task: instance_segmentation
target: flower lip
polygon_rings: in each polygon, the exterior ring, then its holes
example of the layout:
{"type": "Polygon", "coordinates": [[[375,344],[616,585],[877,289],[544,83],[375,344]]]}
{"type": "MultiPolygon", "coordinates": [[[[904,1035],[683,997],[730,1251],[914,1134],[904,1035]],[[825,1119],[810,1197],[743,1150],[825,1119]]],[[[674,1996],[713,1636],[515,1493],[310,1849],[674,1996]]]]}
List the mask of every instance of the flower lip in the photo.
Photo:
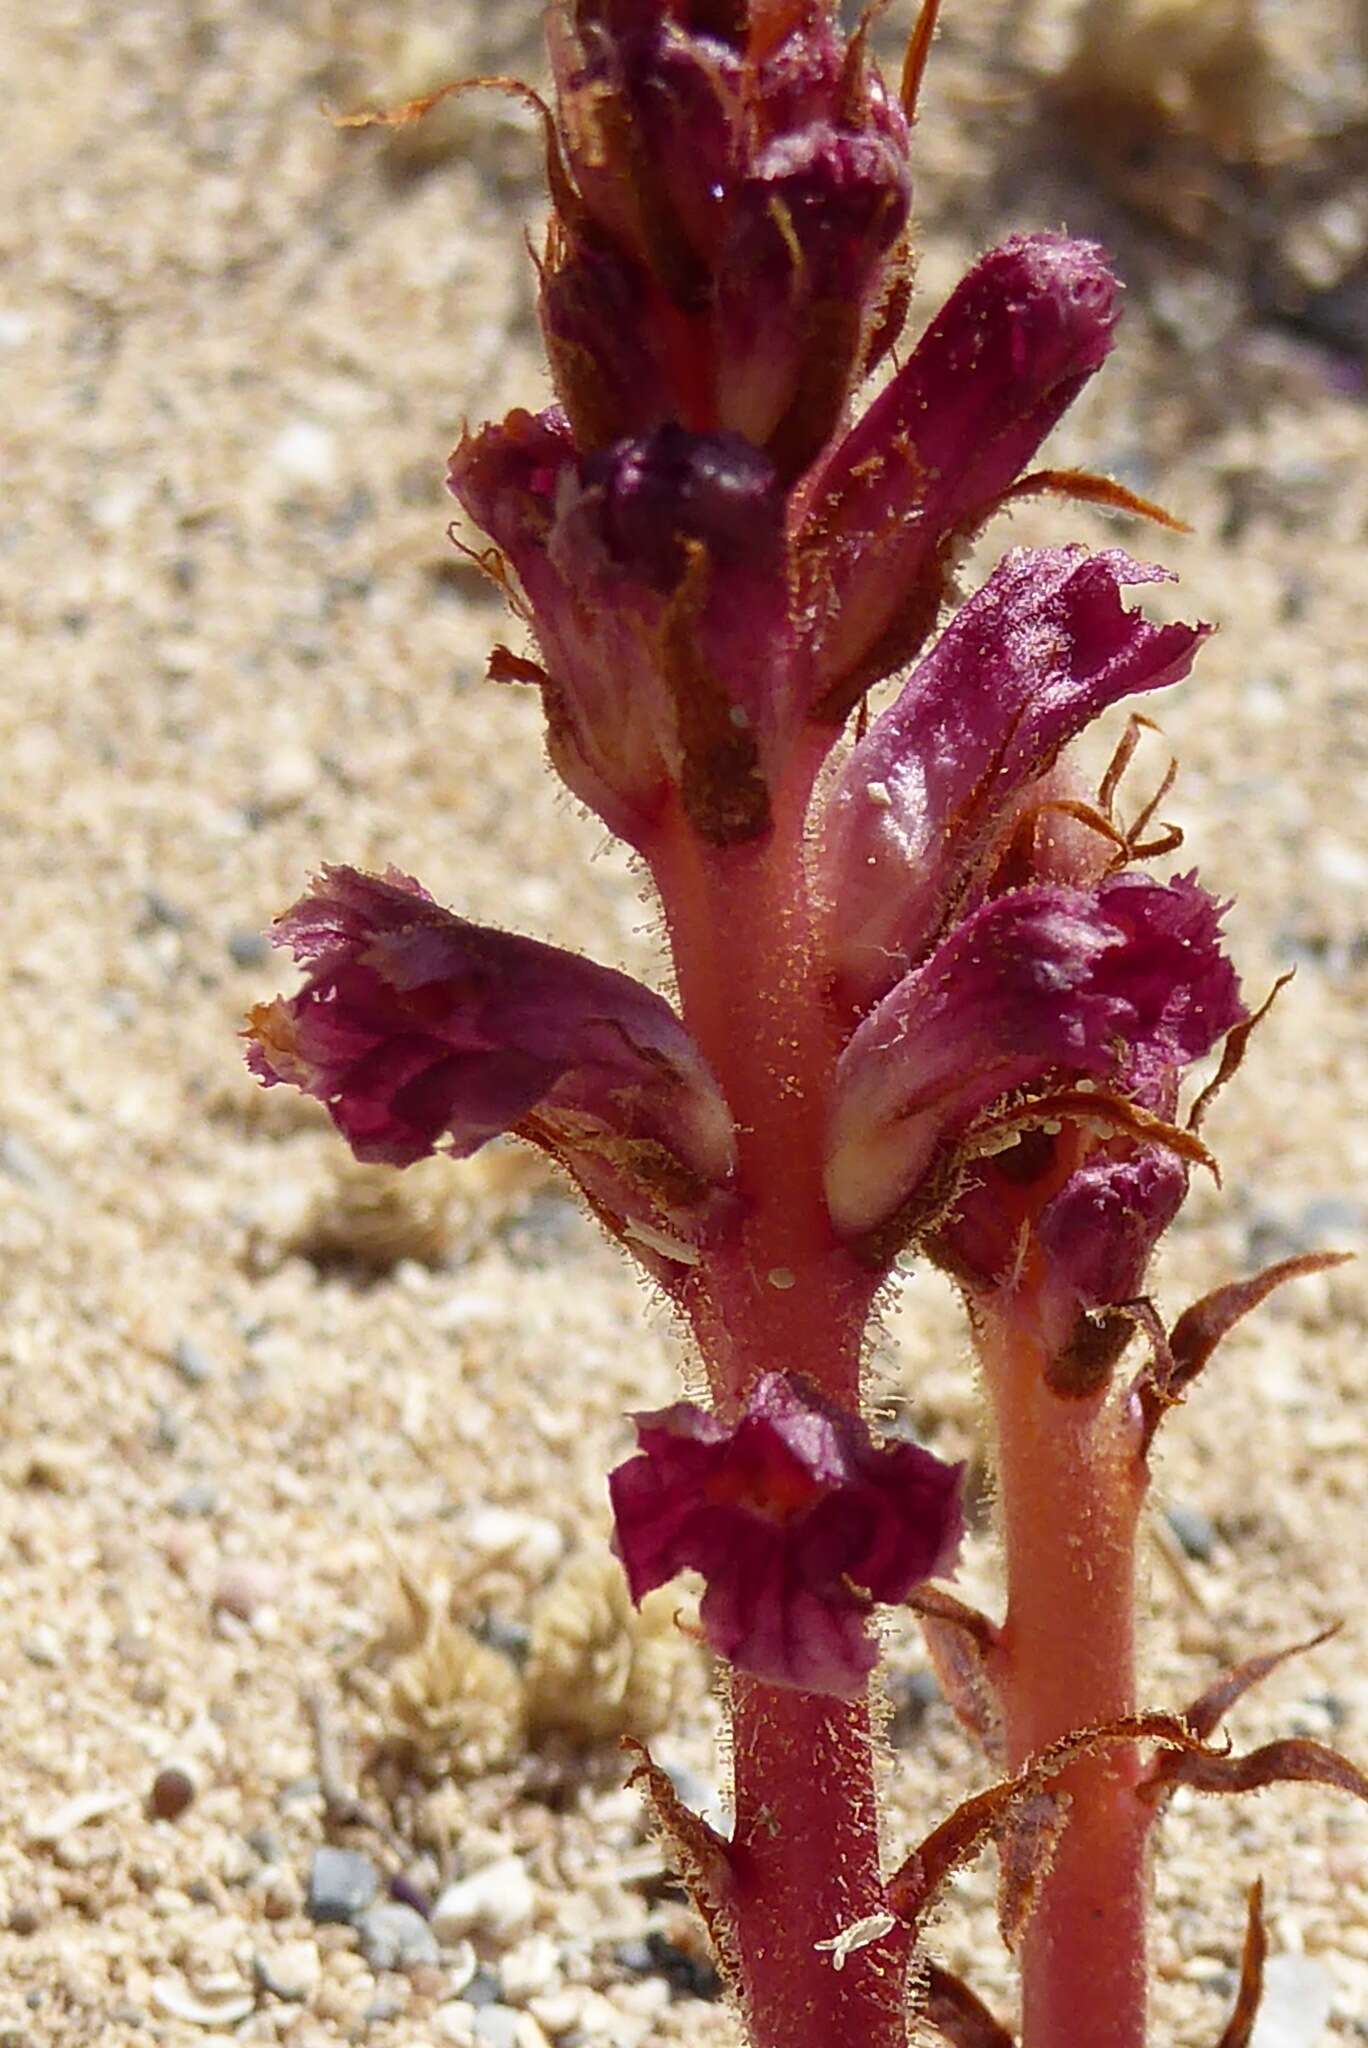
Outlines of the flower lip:
{"type": "Polygon", "coordinates": [[[962,1533],[958,1466],[951,1467],[910,1442],[875,1445],[863,1421],[828,1402],[803,1380],[772,1372],[758,1381],[734,1427],[688,1403],[636,1418],[640,1451],[612,1474],[610,1484],[617,1529],[615,1541],[635,1601],[685,1567],[698,1569],[708,1583],[700,1614],[708,1643],[739,1669],[775,1684],[844,1697],[857,1695],[877,1657],[867,1622],[874,1604],[901,1601],[916,1583],[952,1570],[962,1533]]]}

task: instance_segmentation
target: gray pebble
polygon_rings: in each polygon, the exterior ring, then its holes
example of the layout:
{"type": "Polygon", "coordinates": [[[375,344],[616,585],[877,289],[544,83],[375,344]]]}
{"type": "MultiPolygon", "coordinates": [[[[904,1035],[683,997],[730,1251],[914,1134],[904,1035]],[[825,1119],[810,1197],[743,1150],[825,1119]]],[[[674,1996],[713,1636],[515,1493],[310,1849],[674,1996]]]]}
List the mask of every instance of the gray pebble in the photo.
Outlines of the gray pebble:
{"type": "Polygon", "coordinates": [[[214,1513],[218,1503],[217,1491],[210,1483],[198,1481],[189,1484],[173,1497],[169,1505],[171,1513],[182,1518],[204,1517],[214,1513]]]}
{"type": "Polygon", "coordinates": [[[461,1991],[461,1997],[470,2007],[483,2008],[499,2004],[503,1997],[503,1985],[497,1973],[487,1966],[481,1964],[461,1991]]]}
{"type": "Polygon", "coordinates": [[[521,2036],[521,2015],[515,2009],[499,2004],[491,2004],[477,2011],[474,2023],[474,2033],[483,2048],[518,2048],[521,2036]]]}
{"type": "Polygon", "coordinates": [[[1361,1236],[1365,1229],[1365,1209],[1359,1202],[1339,1196],[1328,1195],[1315,1198],[1306,1203],[1300,1215],[1300,1233],[1310,1249],[1317,1249],[1328,1240],[1332,1249],[1336,1240],[1361,1236]]]}
{"type": "Polygon", "coordinates": [[[369,1859],[358,1852],[326,1845],[314,1851],[309,1874],[307,1909],[312,1920],[324,1924],[346,1924],[354,1922],[374,1901],[380,1885],[379,1873],[369,1859]]]}
{"type": "Polygon", "coordinates": [[[270,953],[270,943],[263,934],[252,930],[234,930],[227,939],[226,948],[230,958],[238,967],[251,968],[264,964],[270,953]]]}
{"type": "Polygon", "coordinates": [[[440,1954],[438,1944],[427,1923],[413,1908],[401,1902],[392,1901],[373,1904],[355,1921],[361,1952],[372,1969],[396,1971],[439,1962],[440,1954]]]}
{"type": "Polygon", "coordinates": [[[1216,1529],[1210,1518],[1199,1509],[1180,1503],[1174,1503],[1165,1510],[1165,1517],[1172,1532],[1186,1555],[1195,1561],[1208,1562],[1214,1552],[1218,1538],[1216,1529]]]}
{"type": "Polygon", "coordinates": [[[1292,1952],[1270,1957],[1265,1968],[1264,1994],[1251,2039],[1251,2048],[1318,2048],[1332,2011],[1332,1981],[1324,1966],[1309,1957],[1292,1952]]]}
{"type": "Polygon", "coordinates": [[[197,1387],[207,1384],[215,1375],[215,1360],[194,1338],[180,1337],[172,1348],[172,1362],[176,1370],[188,1386],[197,1387]]]}

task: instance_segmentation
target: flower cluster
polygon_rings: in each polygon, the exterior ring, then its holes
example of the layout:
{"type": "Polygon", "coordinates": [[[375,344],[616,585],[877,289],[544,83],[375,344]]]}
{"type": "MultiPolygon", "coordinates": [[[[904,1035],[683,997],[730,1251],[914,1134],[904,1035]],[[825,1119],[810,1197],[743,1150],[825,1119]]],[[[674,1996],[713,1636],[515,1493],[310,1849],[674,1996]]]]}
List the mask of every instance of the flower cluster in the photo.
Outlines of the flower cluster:
{"type": "MultiPolygon", "coordinates": [[[[827,1231],[839,1253],[879,1276],[914,1242],[985,1300],[1027,1287],[1058,1351],[1086,1353],[1077,1391],[1102,1385],[1117,1348],[1088,1334],[1133,1295],[1201,1146],[1173,1123],[1182,1075],[1244,1017],[1213,902],[1190,875],[1160,881],[1137,867],[1147,849],[1067,762],[1067,745],[1106,708],[1184,676],[1203,629],[1149,624],[1120,594],[1161,575],[1118,552],[1014,551],[927,648],[967,542],[1016,488],[1044,436],[1110,348],[1117,292],[1099,251],[1056,235],[1014,237],[978,263],[868,405],[855,396],[899,334],[910,290],[908,112],[819,0],[563,0],[551,9],[553,206],[539,296],[558,403],[467,435],[452,457],[450,487],[481,529],[535,648],[496,651],[490,672],[540,688],[552,760],[571,790],[645,858],[674,917],[682,845],[715,893],[786,830],[810,916],[802,966],[820,991],[828,1055],[797,1079],[820,1113],[827,1231]],[[853,744],[844,729],[872,683],[905,671],[899,695],[853,744]]],[[[741,1167],[752,1134],[726,1087],[726,1046],[637,982],[559,950],[465,923],[408,880],[330,869],[278,929],[308,971],[302,990],[253,1014],[253,1069],[318,1097],[360,1157],[403,1164],[441,1148],[462,1156],[504,1130],[538,1143],[566,1166],[597,1213],[689,1311],[689,1276],[744,1240],[753,1192],[741,1167]]],[[[642,1451],[614,1477],[621,1553],[637,1595],[688,1563],[708,1578],[704,1622],[715,1648],[760,1677],[842,1695],[858,1688],[873,1658],[863,1617],[947,1563],[958,1527],[951,1474],[912,1446],[875,1448],[861,1419],[775,1372],[716,1417],[685,1406],[640,1421],[642,1451]]]]}

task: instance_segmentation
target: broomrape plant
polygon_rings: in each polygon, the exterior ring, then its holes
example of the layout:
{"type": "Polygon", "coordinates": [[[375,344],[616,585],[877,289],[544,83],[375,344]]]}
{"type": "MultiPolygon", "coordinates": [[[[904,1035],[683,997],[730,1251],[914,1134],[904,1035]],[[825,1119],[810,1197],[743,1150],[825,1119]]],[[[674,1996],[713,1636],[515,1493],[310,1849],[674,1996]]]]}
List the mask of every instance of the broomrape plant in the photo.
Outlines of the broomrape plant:
{"type": "MultiPolygon", "coordinates": [[[[493,650],[490,676],[541,692],[551,761],[571,792],[639,855],[663,906],[677,1004],[603,965],[460,918],[405,875],[328,867],[276,929],[305,971],[301,989],[252,1013],[251,1066],[322,1101],[359,1159],[403,1165],[512,1132],[551,1154],[691,1333],[712,1397],[636,1417],[637,1451],[610,1476],[618,1552],[636,1600],[689,1566],[703,1577],[702,1631],[729,1674],[734,1827],[726,1839],[686,1809],[642,1750],[635,1766],[711,1932],[753,2048],[905,2048],[912,2015],[966,2048],[1011,2041],[970,1989],[922,1955],[921,1926],[948,1874],[991,1841],[1000,1856],[1002,1927],[1020,1955],[1024,2048],[1142,2048],[1148,1843],[1168,1794],[1312,1777],[1368,1797],[1368,1780],[1326,1747],[1300,1739],[1236,1757],[1210,1743],[1226,1708],[1288,1651],[1253,1658],[1180,1715],[1144,1711],[1135,1691],[1136,1552],[1154,1435],[1234,1321],[1314,1256],[1216,1290],[1166,1328],[1144,1292],[1149,1259],[1207,1154],[1202,1117],[1256,1023],[1221,943],[1221,909],[1191,873],[1155,873],[1179,837],[1123,797],[1136,720],[1097,788],[1069,761],[1070,742],[1104,710],[1182,679],[1206,629],[1149,623],[1122,595],[1165,574],[1117,550],[1015,549],[936,633],[969,540],[1015,496],[1045,491],[1155,512],[1099,477],[1029,468],[1043,439],[1110,350],[1118,289],[1098,248],[1053,234],[1015,235],[977,263],[872,399],[862,394],[900,337],[911,291],[909,133],[935,16],[927,0],[894,91],[825,0],[553,0],[547,12],[555,106],[543,107],[552,209],[539,271],[539,311],[558,402],[464,436],[449,475],[533,651],[493,650]],[[990,1406],[1008,1605],[998,1624],[946,1591],[961,1537],[960,1469],[866,1424],[861,1383],[872,1307],[907,1253],[934,1261],[960,1287],[990,1406]],[[869,1685],[878,1663],[877,1608],[906,1602],[919,1613],[946,1693],[999,1771],[890,1875],[881,1862],[869,1685]],[[1185,1107],[1189,1070],[1220,1046],[1217,1079],[1185,1107]],[[901,687],[873,719],[865,695],[892,677],[901,687]]],[[[1248,2040],[1258,1996],[1263,1933],[1255,1899],[1229,2048],[1248,2040]]]]}

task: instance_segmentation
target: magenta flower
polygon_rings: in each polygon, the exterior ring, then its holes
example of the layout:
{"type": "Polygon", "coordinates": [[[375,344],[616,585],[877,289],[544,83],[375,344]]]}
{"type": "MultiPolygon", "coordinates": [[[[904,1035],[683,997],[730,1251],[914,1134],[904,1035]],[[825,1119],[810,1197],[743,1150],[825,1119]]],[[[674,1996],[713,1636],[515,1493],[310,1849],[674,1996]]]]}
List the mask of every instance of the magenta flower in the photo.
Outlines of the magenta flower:
{"type": "Polygon", "coordinates": [[[900,275],[907,261],[899,246],[909,209],[908,129],[902,109],[822,7],[786,6],[751,24],[739,6],[675,11],[584,0],[548,10],[566,180],[543,275],[542,322],[558,390],[583,451],[674,419],[692,429],[740,432],[788,478],[805,468],[838,425],[850,389],[870,357],[865,335],[883,298],[890,262],[900,275]]]}
{"type": "Polygon", "coordinates": [[[911,661],[925,641],[947,592],[953,548],[981,526],[1084,384],[1106,358],[1116,317],[1116,285],[1099,249],[1091,244],[1042,234],[1014,237],[986,255],[963,280],[898,372],[802,487],[805,517],[796,540],[800,606],[811,615],[814,703],[820,713],[840,720],[870,685],[911,661]]]}
{"type": "Polygon", "coordinates": [[[257,1007],[250,1020],[249,1064],[266,1085],[287,1081],[323,1102],[359,1159],[405,1165],[440,1148],[464,1157],[497,1134],[515,1130],[563,1160],[608,1220],[644,1245],[673,1243],[682,1258],[731,1178],[734,1144],[730,1116],[701,1057],[666,1002],[628,977],[537,942],[473,925],[438,906],[416,883],[392,870],[383,879],[334,866],[277,922],[276,939],[310,970],[299,994],[257,1007]]]}
{"type": "MultiPolygon", "coordinates": [[[[1070,548],[1012,551],[959,612],[846,761],[824,812],[822,859],[834,889],[830,952],[840,997],[855,1010],[886,991],[935,944],[949,918],[962,914],[986,888],[1019,819],[1041,802],[1041,784],[1065,745],[1102,711],[1126,696],[1161,689],[1185,676],[1206,629],[1181,625],[1155,626],[1121,603],[1122,586],[1168,580],[1167,572],[1136,563],[1118,549],[1099,554],[1070,548]]],[[[1093,873],[1057,873],[1040,879],[1088,881],[1093,873]]],[[[1093,850],[1106,862],[1114,850],[1099,841],[1093,850]]]]}
{"type": "Polygon", "coordinates": [[[1053,1094],[1081,1082],[1105,1084],[1127,1099],[1143,1102],[1164,1077],[1200,1056],[1241,1016],[1236,978],[1219,945],[1219,908],[1189,876],[1163,885],[1141,876],[1125,874],[1091,889],[1038,885],[989,899],[954,928],[924,963],[905,975],[860,1024],[839,1060],[828,1138],[827,1191],[833,1221],[849,1237],[871,1233],[927,1190],[919,1225],[941,1221],[963,1166],[973,1154],[976,1121],[997,1104],[1053,1094]]]}
{"type": "Polygon", "coordinates": [[[707,1583],[700,1614],[708,1644],[738,1669],[777,1685],[848,1698],[859,1693],[878,1656],[868,1623],[875,1604],[900,1602],[920,1581],[952,1571],[962,1534],[959,1487],[962,1472],[911,1443],[874,1444],[863,1422],[828,1402],[806,1383],[770,1371],[754,1387],[734,1427],[686,1402],[635,1418],[640,1451],[609,1478],[620,1552],[635,1601],[685,1568],[698,1569],[707,1583]]]}

